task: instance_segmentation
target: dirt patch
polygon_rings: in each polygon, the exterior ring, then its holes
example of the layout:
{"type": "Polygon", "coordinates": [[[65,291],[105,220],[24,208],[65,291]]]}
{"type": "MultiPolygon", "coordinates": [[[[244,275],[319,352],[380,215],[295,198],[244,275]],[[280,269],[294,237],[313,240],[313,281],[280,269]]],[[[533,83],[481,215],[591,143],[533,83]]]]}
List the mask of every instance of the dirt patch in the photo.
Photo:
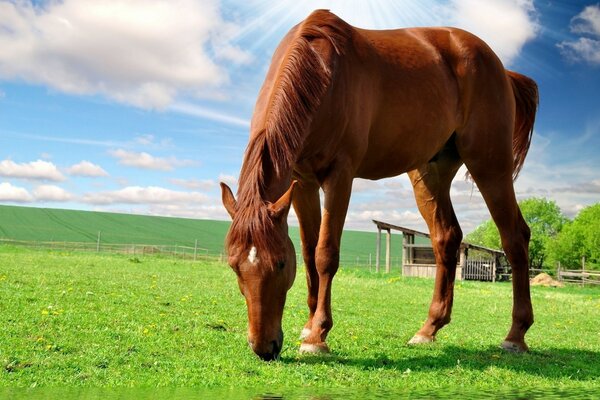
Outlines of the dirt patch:
{"type": "Polygon", "coordinates": [[[540,273],[530,280],[530,281],[531,286],[535,286],[556,287],[564,287],[564,284],[554,279],[549,275],[546,273],[540,273]]]}

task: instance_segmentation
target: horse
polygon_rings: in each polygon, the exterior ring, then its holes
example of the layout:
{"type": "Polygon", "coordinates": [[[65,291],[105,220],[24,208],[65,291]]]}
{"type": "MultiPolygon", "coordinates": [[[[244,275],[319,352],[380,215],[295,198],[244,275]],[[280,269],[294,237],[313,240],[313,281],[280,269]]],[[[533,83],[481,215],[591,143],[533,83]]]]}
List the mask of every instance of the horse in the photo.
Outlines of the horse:
{"type": "Polygon", "coordinates": [[[528,246],[530,231],[517,205],[513,183],[522,167],[530,145],[538,102],[537,84],[528,77],[505,69],[498,57],[481,39],[463,30],[449,27],[370,30],[353,27],[328,10],[316,10],[287,33],[274,53],[266,78],[259,92],[250,126],[250,135],[238,181],[237,200],[228,186],[221,182],[222,202],[232,221],[226,240],[228,262],[235,273],[248,310],[248,344],[261,359],[268,361],[279,358],[283,342],[282,317],[286,296],[296,277],[296,254],[288,233],[287,215],[293,204],[299,224],[308,291],[308,319],[301,333],[301,352],[318,353],[331,351],[325,341],[333,325],[331,306],[332,283],[339,265],[340,243],[354,177],[375,180],[408,173],[419,210],[429,229],[436,261],[436,273],[433,296],[426,321],[407,344],[414,345],[432,342],[440,329],[450,322],[457,256],[462,234],[449,194],[452,180],[463,163],[480,191],[501,235],[503,248],[512,267],[513,306],[512,325],[501,347],[512,352],[528,351],[524,336],[533,322],[528,275],[528,246]],[[322,211],[319,190],[325,195],[322,211]]]}

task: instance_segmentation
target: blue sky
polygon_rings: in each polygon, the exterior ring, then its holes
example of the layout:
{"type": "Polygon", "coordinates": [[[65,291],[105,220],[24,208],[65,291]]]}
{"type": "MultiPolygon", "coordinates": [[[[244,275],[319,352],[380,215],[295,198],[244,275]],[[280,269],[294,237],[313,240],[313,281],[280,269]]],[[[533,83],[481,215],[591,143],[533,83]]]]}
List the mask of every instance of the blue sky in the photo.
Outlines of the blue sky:
{"type": "MultiPolygon", "coordinates": [[[[600,201],[600,4],[592,2],[511,0],[302,1],[230,0],[113,1],[95,0],[29,1],[0,1],[0,204],[95,210],[201,218],[228,219],[220,203],[219,180],[235,186],[248,136],[248,128],[255,100],[274,49],[288,29],[316,8],[328,8],[355,26],[378,29],[432,25],[457,26],[471,31],[487,41],[507,66],[538,81],[541,101],[532,147],[516,187],[519,199],[540,195],[555,200],[571,218],[583,207],[600,201]]],[[[372,217],[424,230],[406,176],[376,182],[356,180],[346,227],[372,231],[372,217]]],[[[463,230],[467,232],[489,217],[477,188],[459,173],[452,187],[452,196],[463,230]]]]}

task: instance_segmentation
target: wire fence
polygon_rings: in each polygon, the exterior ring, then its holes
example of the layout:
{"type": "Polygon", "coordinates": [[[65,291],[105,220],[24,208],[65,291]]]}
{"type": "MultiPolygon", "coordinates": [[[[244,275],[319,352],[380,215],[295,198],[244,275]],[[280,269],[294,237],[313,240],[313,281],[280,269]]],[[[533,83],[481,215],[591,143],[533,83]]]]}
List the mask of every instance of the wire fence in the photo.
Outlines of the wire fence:
{"type": "Polygon", "coordinates": [[[24,247],[31,249],[71,252],[89,252],[102,253],[123,254],[135,257],[151,256],[150,255],[192,260],[199,261],[214,260],[224,261],[224,254],[221,252],[212,252],[208,249],[198,247],[197,242],[194,247],[178,245],[148,244],[115,244],[95,242],[44,241],[27,241],[8,239],[0,239],[0,245],[6,245],[24,247]]]}
{"type": "MultiPolygon", "coordinates": [[[[154,256],[197,261],[210,261],[227,262],[225,251],[213,251],[198,246],[198,242],[193,246],[161,244],[141,244],[137,243],[127,244],[117,244],[98,242],[45,241],[28,241],[0,238],[0,245],[15,246],[38,250],[44,250],[70,252],[102,253],[121,254],[136,258],[154,256]]],[[[375,261],[372,253],[365,256],[340,256],[340,267],[348,267],[375,270],[375,261]]],[[[401,257],[392,257],[392,267],[401,268],[401,257]]],[[[301,253],[296,253],[297,265],[303,265],[303,259],[301,253]]]]}
{"type": "MultiPolygon", "coordinates": [[[[198,261],[227,262],[227,257],[223,251],[215,251],[199,247],[197,240],[194,246],[159,244],[117,244],[97,242],[44,241],[28,241],[0,238],[0,246],[15,246],[38,250],[44,250],[68,252],[106,253],[115,254],[120,254],[136,258],[151,256],[198,261]]],[[[600,285],[600,272],[587,270],[566,270],[558,268],[556,272],[557,278],[562,282],[584,285],[600,285]]],[[[368,270],[375,273],[375,254],[369,253],[368,255],[358,256],[340,255],[340,264],[341,268],[354,268],[368,270]]],[[[391,257],[391,263],[392,271],[402,272],[402,257],[391,257]]],[[[530,269],[530,276],[534,276],[538,273],[547,271],[539,269],[530,269]]],[[[297,253],[297,264],[302,266],[303,260],[301,254],[297,253]]]]}

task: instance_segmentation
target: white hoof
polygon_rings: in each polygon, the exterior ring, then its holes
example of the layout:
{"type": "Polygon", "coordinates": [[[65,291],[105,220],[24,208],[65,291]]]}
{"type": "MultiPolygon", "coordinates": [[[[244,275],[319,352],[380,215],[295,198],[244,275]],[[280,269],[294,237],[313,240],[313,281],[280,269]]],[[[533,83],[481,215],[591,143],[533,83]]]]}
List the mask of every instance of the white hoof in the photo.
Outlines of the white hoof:
{"type": "Polygon", "coordinates": [[[526,346],[524,348],[522,345],[509,341],[504,340],[506,341],[503,341],[500,347],[504,350],[508,352],[516,353],[520,353],[527,352],[528,350],[526,346]]]}
{"type": "Polygon", "coordinates": [[[415,335],[409,340],[407,344],[410,345],[417,345],[422,344],[431,343],[436,339],[434,338],[416,334],[418,335],[415,335]]]}
{"type": "Polygon", "coordinates": [[[320,344],[316,344],[302,343],[300,347],[299,352],[303,354],[326,354],[330,352],[328,346],[324,343],[320,344]]]}
{"type": "Polygon", "coordinates": [[[311,330],[307,328],[303,328],[300,335],[300,340],[304,340],[305,339],[310,335],[311,331],[311,330]]]}

